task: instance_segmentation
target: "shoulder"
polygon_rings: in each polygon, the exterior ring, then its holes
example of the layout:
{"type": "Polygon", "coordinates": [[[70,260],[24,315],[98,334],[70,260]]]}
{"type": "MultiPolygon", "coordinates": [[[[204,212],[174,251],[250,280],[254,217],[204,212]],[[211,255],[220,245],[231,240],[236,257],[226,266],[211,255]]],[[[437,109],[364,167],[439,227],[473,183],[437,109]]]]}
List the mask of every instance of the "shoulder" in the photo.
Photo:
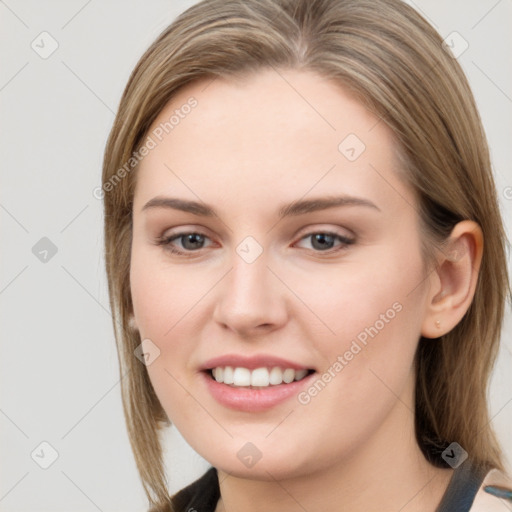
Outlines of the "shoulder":
{"type": "Polygon", "coordinates": [[[512,508],[512,502],[503,498],[498,497],[488,493],[484,489],[487,485],[497,486],[512,491],[512,479],[504,473],[496,469],[491,469],[486,475],[476,495],[472,506],[469,512],[503,512],[512,508]]]}

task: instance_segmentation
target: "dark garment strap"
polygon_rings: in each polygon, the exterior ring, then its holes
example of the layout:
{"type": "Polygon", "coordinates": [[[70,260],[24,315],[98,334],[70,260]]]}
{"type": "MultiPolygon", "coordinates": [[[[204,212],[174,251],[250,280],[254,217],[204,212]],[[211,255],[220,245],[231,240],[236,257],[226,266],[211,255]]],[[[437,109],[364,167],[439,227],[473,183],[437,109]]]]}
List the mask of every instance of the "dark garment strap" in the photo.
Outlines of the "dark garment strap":
{"type": "Polygon", "coordinates": [[[176,510],[180,512],[214,512],[220,497],[220,492],[216,467],[210,467],[204,475],[180,491],[172,497],[172,503],[176,510]]]}
{"type": "Polygon", "coordinates": [[[489,468],[473,465],[467,458],[454,472],[448,486],[436,512],[469,512],[471,508],[477,493],[489,469],[489,468]]]}

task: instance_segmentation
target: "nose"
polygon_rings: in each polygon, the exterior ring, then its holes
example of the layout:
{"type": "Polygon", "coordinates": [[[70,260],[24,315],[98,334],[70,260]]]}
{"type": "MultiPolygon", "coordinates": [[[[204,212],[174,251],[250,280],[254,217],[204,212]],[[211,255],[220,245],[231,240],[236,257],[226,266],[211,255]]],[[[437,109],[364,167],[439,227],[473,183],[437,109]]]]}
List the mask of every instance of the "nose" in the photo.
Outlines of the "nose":
{"type": "Polygon", "coordinates": [[[248,338],[270,332],[283,326],[287,320],[286,293],[286,288],[280,280],[275,275],[276,271],[269,269],[265,251],[255,261],[248,263],[234,251],[232,261],[232,268],[217,287],[218,299],[214,312],[214,320],[224,328],[232,331],[242,338],[248,338]]]}

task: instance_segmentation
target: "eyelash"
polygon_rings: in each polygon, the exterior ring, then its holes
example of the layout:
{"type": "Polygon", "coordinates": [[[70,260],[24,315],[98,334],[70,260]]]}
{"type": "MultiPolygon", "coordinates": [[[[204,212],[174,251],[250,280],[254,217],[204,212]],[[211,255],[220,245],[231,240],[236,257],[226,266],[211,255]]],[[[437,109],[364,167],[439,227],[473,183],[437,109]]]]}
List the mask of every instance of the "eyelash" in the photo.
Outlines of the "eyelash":
{"type": "MultiPolygon", "coordinates": [[[[188,257],[193,257],[192,254],[199,252],[202,248],[192,251],[193,250],[184,251],[178,250],[170,244],[175,240],[190,235],[199,235],[206,238],[210,238],[203,233],[194,231],[188,231],[186,232],[176,233],[171,235],[159,237],[156,241],[156,245],[165,247],[163,248],[173,254],[188,257]]],[[[355,239],[352,239],[331,231],[315,231],[309,233],[302,237],[301,237],[299,241],[306,239],[314,235],[320,234],[330,236],[341,241],[341,245],[336,249],[331,249],[323,251],[311,249],[315,254],[326,254],[330,255],[347,249],[348,246],[355,243],[355,239]]]]}

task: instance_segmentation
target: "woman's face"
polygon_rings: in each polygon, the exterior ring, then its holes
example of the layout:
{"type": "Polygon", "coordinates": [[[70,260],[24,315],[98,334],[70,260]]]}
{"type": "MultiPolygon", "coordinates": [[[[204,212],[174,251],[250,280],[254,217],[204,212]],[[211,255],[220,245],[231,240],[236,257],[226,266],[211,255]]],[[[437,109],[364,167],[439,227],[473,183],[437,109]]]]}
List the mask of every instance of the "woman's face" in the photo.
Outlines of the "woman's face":
{"type": "Polygon", "coordinates": [[[232,474],[254,478],[283,478],[317,471],[386,443],[385,450],[394,450],[395,437],[411,430],[413,423],[413,358],[426,314],[428,290],[420,248],[421,236],[414,192],[398,178],[390,129],[338,86],[311,72],[264,70],[242,80],[220,79],[197,82],[181,90],[159,115],[148,132],[148,152],[138,170],[133,213],[133,240],[130,278],[136,324],[149,354],[147,369],[158,398],[169,417],[192,447],[214,466],[232,474]]]}

